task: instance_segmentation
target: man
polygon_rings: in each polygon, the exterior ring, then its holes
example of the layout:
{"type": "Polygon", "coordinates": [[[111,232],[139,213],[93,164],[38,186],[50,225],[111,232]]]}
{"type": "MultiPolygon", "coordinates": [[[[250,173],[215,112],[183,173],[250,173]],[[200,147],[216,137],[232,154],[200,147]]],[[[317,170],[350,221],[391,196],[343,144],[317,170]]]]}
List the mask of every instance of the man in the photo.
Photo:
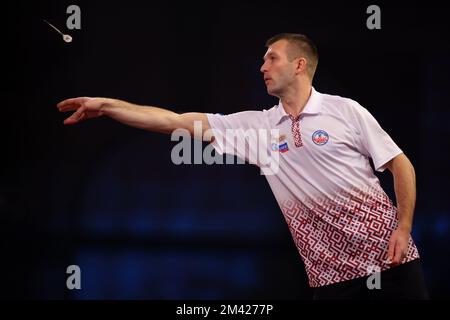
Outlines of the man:
{"type": "Polygon", "coordinates": [[[279,98],[279,104],[268,110],[243,112],[227,115],[192,113],[178,114],[161,108],[141,106],[114,99],[84,97],[65,100],[58,104],[59,111],[76,111],[63,122],[69,124],[104,115],[131,126],[156,132],[171,133],[177,129],[185,129],[194,135],[194,122],[201,121],[203,133],[212,130],[214,136],[211,140],[216,151],[239,154],[237,148],[229,148],[231,142],[225,130],[276,129],[281,133],[267,151],[279,155],[279,171],[266,177],[281,209],[306,268],[310,286],[314,288],[314,299],[397,298],[424,299],[428,297],[420,263],[418,251],[410,235],[415,203],[415,175],[413,165],[367,110],[351,99],[319,93],[311,85],[318,62],[317,49],[310,39],[300,34],[278,34],[265,43],[268,48],[261,68],[268,93],[279,98]],[[397,202],[397,209],[383,190],[369,163],[371,157],[376,170],[381,172],[387,168],[393,173],[397,202]]]}

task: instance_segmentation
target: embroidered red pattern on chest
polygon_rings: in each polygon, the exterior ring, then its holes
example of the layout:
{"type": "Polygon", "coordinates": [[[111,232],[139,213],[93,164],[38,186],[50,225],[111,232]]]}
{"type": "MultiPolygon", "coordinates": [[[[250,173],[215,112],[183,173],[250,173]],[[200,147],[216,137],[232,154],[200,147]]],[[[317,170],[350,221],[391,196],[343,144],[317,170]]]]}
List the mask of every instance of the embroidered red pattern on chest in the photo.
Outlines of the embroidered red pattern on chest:
{"type": "Polygon", "coordinates": [[[303,146],[300,129],[300,116],[299,116],[295,118],[291,115],[289,115],[290,118],[292,122],[291,124],[291,128],[294,140],[295,146],[296,147],[301,147],[303,146]]]}

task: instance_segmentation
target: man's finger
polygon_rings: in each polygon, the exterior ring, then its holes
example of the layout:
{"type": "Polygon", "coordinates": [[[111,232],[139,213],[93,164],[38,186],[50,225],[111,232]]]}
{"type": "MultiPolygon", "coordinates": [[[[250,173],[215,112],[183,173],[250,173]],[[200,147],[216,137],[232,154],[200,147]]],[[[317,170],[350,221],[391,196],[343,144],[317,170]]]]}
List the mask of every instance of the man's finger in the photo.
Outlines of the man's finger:
{"type": "Polygon", "coordinates": [[[71,116],[64,120],[64,124],[68,125],[77,123],[85,119],[85,107],[80,107],[77,111],[72,114],[71,116]]]}
{"type": "Polygon", "coordinates": [[[73,98],[67,99],[62,101],[57,104],[57,108],[61,111],[68,111],[75,110],[81,106],[86,100],[86,98],[84,97],[79,97],[77,98],[73,98]]]}
{"type": "Polygon", "coordinates": [[[400,246],[399,242],[398,241],[395,247],[395,253],[393,261],[392,259],[392,264],[395,265],[397,265],[401,263],[404,258],[404,251],[400,246]]]}

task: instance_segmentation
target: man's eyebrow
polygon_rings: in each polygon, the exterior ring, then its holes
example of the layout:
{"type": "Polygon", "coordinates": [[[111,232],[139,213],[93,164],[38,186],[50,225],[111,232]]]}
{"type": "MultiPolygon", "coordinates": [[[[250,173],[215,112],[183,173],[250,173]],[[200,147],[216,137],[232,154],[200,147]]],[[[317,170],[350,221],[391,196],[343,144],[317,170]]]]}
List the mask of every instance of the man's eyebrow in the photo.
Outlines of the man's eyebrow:
{"type": "Polygon", "coordinates": [[[271,52],[265,54],[263,58],[264,59],[266,59],[266,57],[273,56],[277,56],[279,55],[275,52],[271,51],[271,52]]]}

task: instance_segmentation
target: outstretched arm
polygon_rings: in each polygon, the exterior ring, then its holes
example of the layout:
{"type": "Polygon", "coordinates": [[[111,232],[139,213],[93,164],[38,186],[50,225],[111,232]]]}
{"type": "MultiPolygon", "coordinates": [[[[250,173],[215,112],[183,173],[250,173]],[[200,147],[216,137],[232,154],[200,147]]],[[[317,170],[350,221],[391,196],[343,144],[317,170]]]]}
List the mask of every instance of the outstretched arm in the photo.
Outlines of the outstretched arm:
{"type": "Polygon", "coordinates": [[[154,107],[136,105],[125,101],[115,99],[103,98],[99,98],[80,97],[64,100],[57,105],[60,112],[74,111],[74,113],[64,120],[64,124],[69,125],[75,124],[87,119],[95,118],[104,115],[130,126],[151,131],[171,134],[176,129],[187,129],[194,137],[194,122],[200,121],[202,126],[202,135],[206,130],[210,129],[210,127],[206,114],[202,113],[189,113],[179,114],[165,109],[154,107]]]}
{"type": "Polygon", "coordinates": [[[397,229],[392,234],[389,245],[388,256],[393,265],[398,265],[405,257],[407,253],[410,233],[412,229],[413,218],[416,198],[416,184],[414,167],[406,156],[402,153],[394,158],[385,165],[392,172],[394,179],[394,185],[397,203],[399,224],[397,229]]]}

